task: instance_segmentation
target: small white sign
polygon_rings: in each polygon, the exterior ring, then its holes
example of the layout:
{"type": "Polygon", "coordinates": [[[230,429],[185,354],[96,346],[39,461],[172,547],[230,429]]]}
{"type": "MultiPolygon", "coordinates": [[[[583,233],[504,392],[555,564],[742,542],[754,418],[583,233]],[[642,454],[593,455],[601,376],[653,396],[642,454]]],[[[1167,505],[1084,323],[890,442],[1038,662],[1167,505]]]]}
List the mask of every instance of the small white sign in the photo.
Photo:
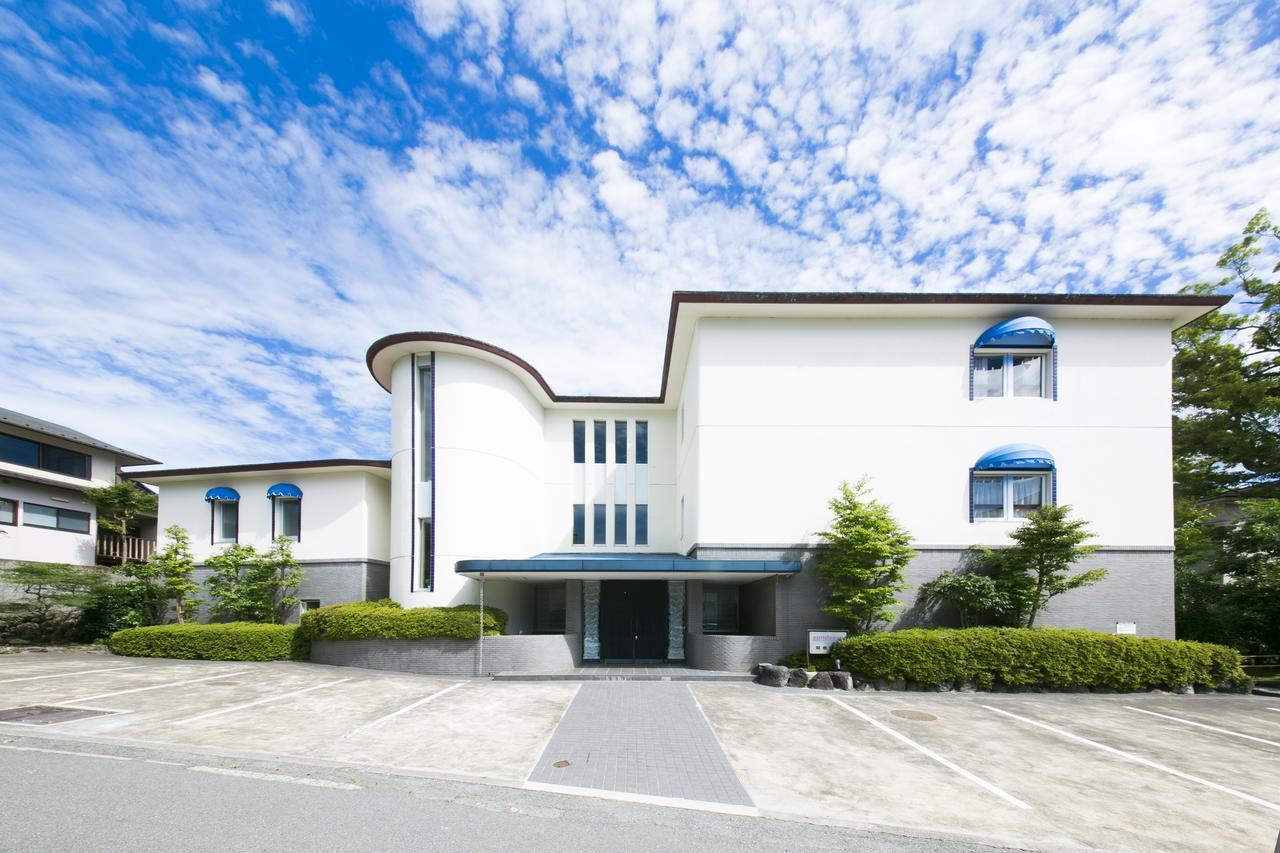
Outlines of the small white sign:
{"type": "Polygon", "coordinates": [[[808,633],[810,654],[828,654],[832,644],[848,636],[848,631],[816,630],[810,630],[808,633]]]}
{"type": "Polygon", "coordinates": [[[1117,622],[1115,633],[1118,635],[1137,635],[1137,627],[1136,623],[1130,622],[1117,622]]]}

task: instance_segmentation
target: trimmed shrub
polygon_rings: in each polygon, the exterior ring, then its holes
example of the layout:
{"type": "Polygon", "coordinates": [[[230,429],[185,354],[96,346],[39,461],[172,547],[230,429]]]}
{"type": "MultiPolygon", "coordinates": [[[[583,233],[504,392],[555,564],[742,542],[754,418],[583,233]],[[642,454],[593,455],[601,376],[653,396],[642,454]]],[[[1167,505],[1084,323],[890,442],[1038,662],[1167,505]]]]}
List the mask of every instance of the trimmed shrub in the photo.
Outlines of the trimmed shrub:
{"type": "Polygon", "coordinates": [[[115,632],[107,640],[107,646],[119,655],[187,659],[252,661],[306,659],[306,644],[299,641],[297,626],[240,622],[207,624],[191,623],[132,628],[115,632]]]}
{"type": "Polygon", "coordinates": [[[833,644],[831,657],[840,658],[842,668],[870,679],[905,680],[928,686],[970,682],[980,687],[1107,688],[1120,691],[1160,688],[1172,690],[1189,685],[1247,692],[1252,683],[1241,667],[1240,655],[1230,648],[1209,644],[1111,634],[1075,629],[974,628],[970,629],[911,629],[850,637],[833,644]]]}
{"type": "MultiPolygon", "coordinates": [[[[394,601],[384,600],[333,605],[305,612],[301,618],[300,636],[306,640],[348,640],[377,638],[390,639],[416,639],[431,638],[476,639],[479,635],[479,608],[476,604],[442,608],[418,608],[404,609],[394,601]]],[[[502,634],[507,622],[506,612],[486,606],[484,613],[485,635],[502,634]]]]}

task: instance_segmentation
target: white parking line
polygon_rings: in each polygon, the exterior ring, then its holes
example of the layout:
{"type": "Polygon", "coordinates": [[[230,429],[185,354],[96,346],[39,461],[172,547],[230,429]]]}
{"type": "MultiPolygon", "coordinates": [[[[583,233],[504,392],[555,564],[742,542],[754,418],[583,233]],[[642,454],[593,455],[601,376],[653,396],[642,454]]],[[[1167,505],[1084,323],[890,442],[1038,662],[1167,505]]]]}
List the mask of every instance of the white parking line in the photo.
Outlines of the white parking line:
{"type": "Polygon", "coordinates": [[[456,683],[435,693],[431,694],[400,709],[354,729],[342,737],[350,738],[382,724],[429,702],[462,686],[465,683],[456,683]]]}
{"type": "Polygon", "coordinates": [[[114,672],[143,668],[142,665],[127,666],[63,673],[35,676],[30,676],[0,680],[0,684],[9,683],[76,676],[77,675],[84,675],[114,672]]]}
{"type": "Polygon", "coordinates": [[[1271,746],[1280,747],[1280,743],[1214,726],[1187,719],[1130,706],[1123,706],[1129,710],[1146,714],[1221,733],[1240,738],[1253,741],[1271,746]]]}
{"type": "Polygon", "coordinates": [[[758,817],[760,812],[756,807],[634,793],[592,788],[526,781],[523,785],[523,789],[543,792],[596,798],[617,801],[663,806],[723,814],[758,817]]]}
{"type": "Polygon", "coordinates": [[[173,722],[172,725],[182,725],[206,719],[289,698],[316,690],[338,685],[352,680],[352,678],[345,678],[282,694],[231,707],[216,710],[173,722]]]}
{"type": "Polygon", "coordinates": [[[225,678],[250,672],[250,670],[244,670],[207,677],[166,683],[158,685],[130,689],[63,700],[52,703],[61,705],[79,703],[109,697],[198,683],[225,678]]]}
{"type": "Polygon", "coordinates": [[[1276,712],[1280,712],[1280,708],[1268,707],[1267,710],[1275,711],[1276,712]]]}
{"type": "Polygon", "coordinates": [[[262,780],[344,790],[361,790],[361,786],[353,784],[326,780],[241,770],[206,766],[193,766],[188,769],[194,772],[198,772],[262,780]]]}
{"type": "Polygon", "coordinates": [[[0,749],[6,749],[16,751],[25,751],[65,755],[106,759],[111,760],[128,761],[133,759],[128,757],[82,752],[41,748],[4,745],[0,745],[0,749]]]}
{"type": "Polygon", "coordinates": [[[1083,737],[1068,731],[988,705],[981,705],[985,708],[994,712],[1046,730],[1061,736],[1107,752],[1125,759],[1157,770],[1255,804],[1280,814],[1280,806],[1257,797],[1169,767],[1150,760],[1083,737]]]}
{"type": "Polygon", "coordinates": [[[833,697],[826,697],[846,710],[960,775],[982,788],[994,794],[1015,806],[1024,809],[1031,809],[1030,805],[958,766],[944,757],[889,727],[884,725],[868,715],[833,697]]]}

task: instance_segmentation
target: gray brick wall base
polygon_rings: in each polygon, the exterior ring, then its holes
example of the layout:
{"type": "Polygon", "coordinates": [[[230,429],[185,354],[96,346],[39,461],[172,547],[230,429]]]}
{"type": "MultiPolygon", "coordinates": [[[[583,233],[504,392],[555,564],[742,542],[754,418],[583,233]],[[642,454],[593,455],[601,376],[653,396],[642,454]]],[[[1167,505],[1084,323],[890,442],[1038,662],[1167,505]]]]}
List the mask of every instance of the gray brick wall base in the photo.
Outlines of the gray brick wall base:
{"type": "MultiPolygon", "coordinates": [[[[389,564],[382,561],[371,560],[367,561],[299,561],[304,576],[295,596],[301,600],[319,601],[321,606],[358,601],[383,599],[389,597],[389,564]]],[[[192,576],[200,585],[199,597],[207,602],[208,596],[205,584],[212,571],[199,565],[192,576]]],[[[208,619],[207,607],[202,606],[199,617],[203,621],[208,619]]],[[[298,615],[296,608],[287,621],[297,623],[298,615]]]]}
{"type": "Polygon", "coordinates": [[[724,671],[749,671],[756,663],[775,663],[783,654],[778,637],[760,636],[691,634],[686,637],[687,664],[694,669],[724,671]]]}
{"type": "Polygon", "coordinates": [[[483,667],[481,672],[479,641],[436,638],[412,640],[368,639],[364,640],[314,641],[311,645],[311,661],[324,664],[396,671],[447,677],[467,677],[506,672],[555,673],[573,669],[580,663],[581,637],[575,634],[561,635],[509,635],[484,638],[483,667]]]}

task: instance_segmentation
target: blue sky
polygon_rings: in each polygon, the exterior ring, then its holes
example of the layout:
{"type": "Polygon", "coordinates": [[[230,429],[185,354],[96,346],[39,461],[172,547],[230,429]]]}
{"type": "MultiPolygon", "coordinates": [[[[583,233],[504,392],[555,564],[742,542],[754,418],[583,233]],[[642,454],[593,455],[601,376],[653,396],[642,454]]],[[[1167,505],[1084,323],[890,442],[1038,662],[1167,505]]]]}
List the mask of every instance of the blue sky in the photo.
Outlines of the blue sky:
{"type": "Polygon", "coordinates": [[[388,400],[364,370],[367,344],[389,332],[432,328],[474,335],[522,354],[562,393],[656,393],[669,295],[675,289],[1163,292],[1216,276],[1212,262],[1280,183],[1280,13],[1273,4],[1195,2],[737,3],[556,2],[217,0],[0,3],[0,336],[0,404],[73,426],[178,466],[388,452],[388,400]]]}

